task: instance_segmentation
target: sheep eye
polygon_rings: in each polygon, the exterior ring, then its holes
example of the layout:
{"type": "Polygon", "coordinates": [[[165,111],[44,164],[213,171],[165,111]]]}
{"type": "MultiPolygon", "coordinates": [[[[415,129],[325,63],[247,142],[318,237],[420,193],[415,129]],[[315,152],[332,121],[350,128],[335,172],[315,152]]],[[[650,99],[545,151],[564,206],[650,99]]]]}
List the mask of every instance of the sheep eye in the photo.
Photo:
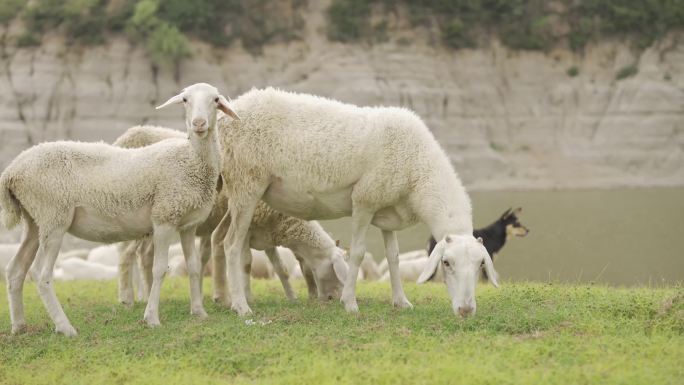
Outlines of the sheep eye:
{"type": "Polygon", "coordinates": [[[187,102],[187,98],[184,97],[182,100],[185,104],[187,102]]]}
{"type": "Polygon", "coordinates": [[[219,102],[219,98],[217,97],[213,100],[217,103],[219,102]]]}
{"type": "Polygon", "coordinates": [[[445,267],[449,267],[450,265],[448,261],[446,260],[444,260],[443,263],[445,267]]]}

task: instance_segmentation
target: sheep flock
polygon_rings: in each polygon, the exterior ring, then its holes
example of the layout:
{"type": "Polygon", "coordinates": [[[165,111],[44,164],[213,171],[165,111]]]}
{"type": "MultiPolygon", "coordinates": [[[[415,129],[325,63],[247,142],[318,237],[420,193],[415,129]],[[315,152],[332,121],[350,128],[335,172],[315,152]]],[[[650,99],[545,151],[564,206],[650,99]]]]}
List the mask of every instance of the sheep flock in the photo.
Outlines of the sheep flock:
{"type": "Polygon", "coordinates": [[[313,95],[289,92],[271,88],[253,89],[231,101],[210,84],[200,83],[189,86],[156,108],[183,108],[186,133],[155,126],[132,126],[112,144],[65,141],[41,143],[22,152],[0,173],[0,218],[7,229],[23,224],[21,243],[0,245],[0,265],[6,278],[12,333],[25,331],[23,292],[25,279],[32,279],[57,332],[69,336],[78,335],[61,306],[53,286],[53,280],[119,279],[119,302],[128,306],[137,300],[146,302],[143,320],[151,327],[160,326],[160,291],[165,275],[187,276],[190,283],[190,315],[200,318],[208,317],[203,305],[202,281],[205,274],[212,277],[213,299],[243,316],[252,313],[250,279],[279,277],[287,300],[296,298],[289,279],[305,279],[311,300],[340,300],[347,312],[359,312],[355,288],[359,278],[390,281],[393,307],[413,308],[402,287],[402,280],[426,281],[435,279],[445,283],[454,315],[464,317],[476,314],[475,288],[482,265],[493,286],[498,286],[497,275],[482,239],[473,236],[471,200],[446,154],[422,120],[410,110],[394,107],[361,107],[313,95]],[[437,243],[430,255],[399,255],[397,231],[419,222],[426,224],[437,243]],[[316,221],[351,216],[349,251],[342,249],[316,221]],[[382,231],[386,263],[379,265],[366,251],[366,233],[371,224],[382,231]],[[59,251],[65,234],[107,245],[88,250],[59,251]]]}

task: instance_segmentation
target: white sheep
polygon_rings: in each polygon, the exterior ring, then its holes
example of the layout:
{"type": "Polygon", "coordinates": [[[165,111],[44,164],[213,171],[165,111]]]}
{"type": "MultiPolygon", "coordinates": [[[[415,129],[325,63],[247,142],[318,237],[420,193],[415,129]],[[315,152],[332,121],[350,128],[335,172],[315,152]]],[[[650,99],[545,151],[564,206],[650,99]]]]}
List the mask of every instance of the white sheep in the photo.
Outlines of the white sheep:
{"type": "MultiPolygon", "coordinates": [[[[261,279],[272,279],[276,276],[274,267],[265,251],[252,249],[251,251],[252,257],[252,262],[250,268],[251,277],[261,279]]],[[[276,249],[278,255],[283,269],[288,272],[289,278],[294,279],[302,278],[302,273],[299,262],[292,251],[286,247],[278,246],[276,249]]]]}
{"type": "Polygon", "coordinates": [[[54,273],[54,279],[63,281],[80,280],[109,280],[117,278],[117,267],[81,259],[77,258],[71,258],[60,262],[54,273]]]}
{"type": "Polygon", "coordinates": [[[65,314],[55,294],[52,282],[54,265],[64,236],[67,232],[84,239],[106,243],[137,239],[152,232],[155,246],[152,287],[144,318],[149,326],[159,325],[158,305],[162,280],[166,271],[168,247],[175,232],[179,232],[190,271],[191,313],[206,318],[199,285],[199,261],[194,243],[195,227],[205,219],[211,210],[215,188],[219,175],[219,151],[215,129],[217,109],[237,118],[217,89],[207,84],[194,84],[159,107],[175,103],[184,103],[188,138],[163,141],[140,149],[124,149],[101,143],[88,143],[61,141],[36,145],[17,156],[0,176],[0,205],[5,226],[12,229],[23,217],[24,233],[21,247],[8,266],[7,275],[12,332],[16,333],[25,328],[22,294],[24,279],[34,257],[40,265],[39,293],[58,332],[72,337],[77,334],[65,314]]]}
{"type": "Polygon", "coordinates": [[[117,266],[119,258],[119,251],[117,245],[112,244],[95,247],[89,251],[87,258],[88,261],[101,264],[108,266],[117,266]]]}
{"type": "Polygon", "coordinates": [[[376,281],[380,279],[382,275],[382,273],[378,265],[375,261],[372,254],[368,252],[366,252],[361,262],[360,266],[359,275],[358,279],[361,279],[371,281],[376,281]]]}
{"type": "MultiPolygon", "coordinates": [[[[399,259],[399,263],[401,266],[402,261],[407,261],[415,259],[424,258],[428,257],[427,251],[423,249],[416,250],[407,252],[399,254],[398,259],[399,259]]],[[[378,268],[379,272],[383,275],[388,272],[388,265],[385,259],[378,264],[378,268]]]]}
{"type": "Polygon", "coordinates": [[[267,88],[250,90],[230,104],[241,117],[240,121],[219,120],[223,161],[222,174],[230,201],[229,210],[232,218],[226,237],[225,247],[230,263],[232,307],[240,316],[251,312],[244,293],[239,265],[246,243],[253,214],[260,200],[286,214],[305,219],[330,219],[352,215],[352,235],[349,271],[341,299],[347,311],[358,312],[355,290],[359,267],[366,248],[365,237],[371,223],[382,230],[391,278],[393,305],[404,308],[413,307],[404,294],[398,270],[398,244],[395,232],[419,221],[425,223],[440,242],[421,277],[430,276],[440,261],[449,265],[447,284],[454,311],[462,316],[475,312],[476,271],[482,262],[495,276],[491,259],[482,245],[472,235],[472,213],[470,200],[449,159],[421,119],[412,112],[402,108],[360,107],[320,97],[267,88]]]}
{"type": "MultiPolygon", "coordinates": [[[[273,264],[270,261],[265,251],[259,250],[251,249],[252,259],[250,270],[252,278],[263,279],[274,279],[276,275],[273,264]]],[[[278,245],[277,250],[283,267],[289,274],[289,279],[298,279],[303,278],[299,263],[290,249],[278,245]]],[[[184,259],[182,255],[169,258],[169,276],[187,276],[187,272],[184,259]]],[[[211,264],[207,264],[207,271],[211,274],[211,264]]]]}
{"type": "Polygon", "coordinates": [[[81,248],[79,249],[75,249],[63,252],[60,252],[58,256],[57,262],[75,258],[86,260],[91,250],[85,248],[81,248]]]}
{"type": "MultiPolygon", "coordinates": [[[[427,265],[429,260],[426,253],[423,257],[404,259],[405,260],[400,259],[399,265],[400,278],[404,281],[416,282],[427,265]]],[[[431,277],[434,282],[443,282],[444,280],[443,267],[438,267],[433,277],[431,277]]],[[[379,281],[389,281],[390,277],[388,271],[385,271],[379,281]]]]}
{"type": "MultiPolygon", "coordinates": [[[[312,276],[307,279],[310,296],[325,298],[339,297],[347,268],[344,259],[344,251],[338,248],[334,241],[317,222],[311,222],[287,216],[274,210],[262,203],[257,208],[250,231],[250,246],[255,249],[264,251],[274,268],[276,274],[280,280],[288,299],[295,299],[295,294],[288,279],[294,268],[282,265],[279,246],[284,246],[292,250],[297,258],[313,270],[312,276]]],[[[198,226],[196,234],[200,237],[200,251],[203,267],[213,254],[213,261],[214,299],[228,305],[230,300],[226,293],[225,255],[222,243],[226,228],[219,231],[215,246],[211,244],[211,235],[223,218],[228,223],[231,217],[225,218],[229,197],[221,193],[216,196],[213,209],[205,222],[198,226]]],[[[143,147],[166,139],[184,137],[183,133],[168,128],[149,126],[137,126],[129,129],[115,141],[113,145],[129,148],[143,147]]],[[[127,304],[132,301],[128,278],[120,276],[120,301],[127,304]]],[[[252,262],[251,253],[246,253],[240,267],[244,271],[250,271],[252,262]]],[[[125,275],[128,268],[124,265],[131,264],[130,254],[121,254],[125,257],[120,262],[120,272],[125,275]]],[[[145,262],[151,254],[150,247],[138,246],[148,251],[143,253],[142,264],[144,271],[148,270],[150,264],[145,262]]],[[[175,261],[171,269],[182,275],[182,263],[175,261]]],[[[244,280],[246,293],[250,291],[249,280],[244,280]]]]}

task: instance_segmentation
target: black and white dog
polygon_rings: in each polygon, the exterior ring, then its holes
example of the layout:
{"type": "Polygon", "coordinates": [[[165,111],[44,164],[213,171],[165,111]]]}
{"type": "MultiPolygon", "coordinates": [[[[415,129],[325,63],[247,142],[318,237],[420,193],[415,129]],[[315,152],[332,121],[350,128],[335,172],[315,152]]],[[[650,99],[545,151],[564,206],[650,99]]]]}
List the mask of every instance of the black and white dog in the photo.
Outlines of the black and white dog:
{"type": "MultiPolygon", "coordinates": [[[[524,237],[529,233],[529,229],[521,224],[517,216],[522,209],[519,207],[514,210],[510,209],[503,213],[500,218],[493,223],[483,228],[474,230],[473,234],[476,238],[481,237],[484,245],[493,260],[498,252],[502,249],[508,238],[513,236],[520,237],[524,237]]],[[[432,252],[437,242],[432,236],[428,243],[428,256],[432,252]]],[[[482,272],[485,279],[488,278],[483,267],[482,272]]]]}

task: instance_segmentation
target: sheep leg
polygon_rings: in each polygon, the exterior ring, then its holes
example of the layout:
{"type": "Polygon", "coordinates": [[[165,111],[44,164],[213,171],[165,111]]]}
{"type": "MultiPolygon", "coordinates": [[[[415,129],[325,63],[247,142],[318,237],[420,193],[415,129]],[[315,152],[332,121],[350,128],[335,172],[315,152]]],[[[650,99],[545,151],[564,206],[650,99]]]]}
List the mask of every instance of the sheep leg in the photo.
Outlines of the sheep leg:
{"type": "Polygon", "coordinates": [[[148,293],[143,289],[144,285],[140,269],[134,254],[134,262],[132,265],[132,269],[131,273],[132,273],[133,288],[135,295],[136,301],[141,302],[146,299],[145,295],[148,293]]]}
{"type": "Polygon", "coordinates": [[[224,248],[228,257],[229,268],[228,269],[231,298],[232,303],[231,308],[241,316],[250,314],[252,311],[247,302],[244,290],[244,275],[240,265],[245,244],[248,240],[247,238],[253,215],[255,209],[259,199],[257,198],[238,206],[231,201],[231,207],[229,211],[231,216],[231,221],[224,244],[224,248]]]}
{"type": "Polygon", "coordinates": [[[373,216],[373,212],[355,207],[352,214],[352,233],[349,270],[342,294],[341,299],[345,306],[346,312],[359,312],[355,291],[360,264],[365,254],[366,248],[366,244],[365,240],[367,231],[373,216]]]}
{"type": "Polygon", "coordinates": [[[136,250],[138,245],[136,241],[132,241],[127,243],[121,252],[119,257],[118,272],[118,294],[119,302],[128,306],[132,306],[134,302],[134,289],[132,285],[132,277],[131,273],[132,266],[135,261],[136,250]]]}
{"type": "Polygon", "coordinates": [[[24,228],[23,237],[17,253],[9,262],[6,273],[8,297],[10,307],[11,331],[14,334],[24,331],[26,326],[24,314],[23,299],[23,289],[26,275],[34,260],[39,246],[38,229],[34,222],[26,215],[24,215],[24,228]]]}
{"type": "Polygon", "coordinates": [[[214,230],[211,237],[212,268],[213,290],[213,300],[222,304],[227,307],[231,306],[230,297],[226,292],[226,256],[224,246],[224,242],[231,220],[230,214],[226,213],[224,217],[214,230]]]}
{"type": "Polygon", "coordinates": [[[38,250],[38,257],[44,261],[37,286],[39,294],[48,312],[56,327],[56,332],[61,333],[68,337],[72,337],[78,334],[69,321],[56,295],[53,285],[53,277],[54,267],[66,228],[59,228],[51,231],[41,238],[38,250]]]}
{"type": "Polygon", "coordinates": [[[245,296],[246,300],[247,298],[248,303],[253,301],[253,297],[251,291],[251,271],[252,257],[251,250],[248,243],[246,241],[241,254],[242,260],[241,259],[244,276],[243,284],[245,296]]]}
{"type": "Polygon", "coordinates": [[[310,267],[306,264],[302,258],[295,254],[295,256],[298,261],[300,265],[301,270],[307,286],[308,294],[309,299],[316,299],[318,295],[317,284],[313,272],[310,267]]]}
{"type": "Polygon", "coordinates": [[[191,314],[199,316],[201,318],[206,318],[207,314],[203,307],[201,291],[201,261],[195,245],[195,227],[184,230],[180,232],[181,245],[183,250],[187,268],[190,284],[190,292],[191,314]]]}
{"type": "Polygon", "coordinates": [[[200,242],[199,249],[201,266],[200,275],[200,286],[201,294],[203,291],[203,278],[206,270],[206,266],[211,257],[212,250],[211,247],[211,236],[204,236],[200,238],[200,242]]]}
{"type": "Polygon", "coordinates": [[[392,301],[394,306],[401,308],[412,308],[413,306],[406,297],[402,285],[399,269],[399,261],[398,259],[399,249],[396,232],[383,230],[382,232],[385,248],[385,256],[388,262],[388,266],[392,290],[392,301]]]}
{"type": "Polygon", "coordinates": [[[137,253],[141,268],[144,287],[144,296],[146,302],[149,298],[153,279],[154,248],[153,243],[149,237],[143,240],[138,248],[137,253]]]}
{"type": "Polygon", "coordinates": [[[160,325],[159,318],[159,300],[162,281],[168,268],[168,252],[172,237],[175,230],[171,225],[154,225],[153,237],[154,257],[152,271],[153,278],[147,305],[144,314],[144,319],[149,326],[154,327],[160,325]]]}
{"type": "Polygon", "coordinates": [[[273,266],[276,274],[280,280],[288,300],[293,301],[297,298],[292,287],[289,281],[289,275],[287,271],[282,264],[282,262],[277,250],[274,246],[273,248],[267,248],[265,251],[266,254],[273,266]]]}

